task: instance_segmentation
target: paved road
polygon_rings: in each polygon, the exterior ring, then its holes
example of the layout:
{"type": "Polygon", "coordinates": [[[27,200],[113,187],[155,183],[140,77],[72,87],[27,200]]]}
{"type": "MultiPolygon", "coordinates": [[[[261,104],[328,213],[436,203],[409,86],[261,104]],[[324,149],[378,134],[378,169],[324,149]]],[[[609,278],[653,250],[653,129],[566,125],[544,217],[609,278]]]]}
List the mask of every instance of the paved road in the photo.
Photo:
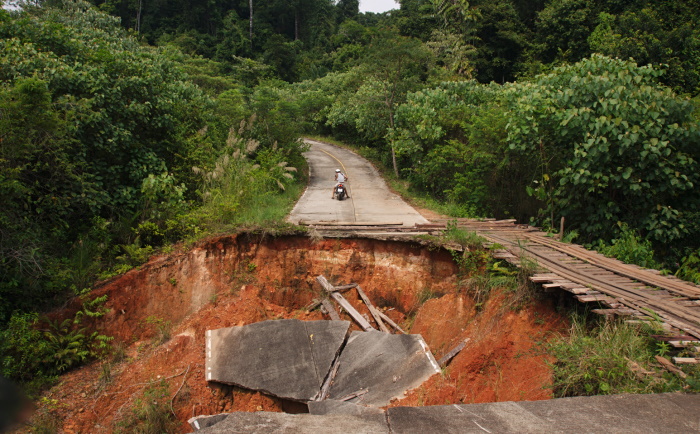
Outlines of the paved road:
{"type": "Polygon", "coordinates": [[[375,168],[365,159],[350,151],[328,144],[307,139],[306,143],[312,146],[304,155],[310,166],[310,180],[306,191],[288,217],[288,221],[298,224],[300,220],[316,222],[338,222],[359,223],[363,222],[380,223],[400,223],[404,226],[413,226],[417,223],[429,223],[426,219],[399,197],[391,192],[375,168]],[[334,186],[334,170],[339,167],[350,179],[346,184],[351,198],[341,201],[331,199],[331,193],[334,186]]]}

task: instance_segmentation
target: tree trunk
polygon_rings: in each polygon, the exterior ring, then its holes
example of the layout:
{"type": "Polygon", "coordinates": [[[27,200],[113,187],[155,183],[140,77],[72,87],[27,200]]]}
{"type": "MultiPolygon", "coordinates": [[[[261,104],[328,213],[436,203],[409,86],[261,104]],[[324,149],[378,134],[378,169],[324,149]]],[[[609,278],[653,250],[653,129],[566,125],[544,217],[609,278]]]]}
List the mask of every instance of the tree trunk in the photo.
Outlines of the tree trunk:
{"type": "MultiPolygon", "coordinates": [[[[397,165],[395,150],[393,142],[391,144],[391,150],[392,162],[395,175],[398,180],[399,176],[397,165]]],[[[394,127],[394,118],[393,109],[394,108],[390,107],[389,116],[390,124],[390,128],[393,129],[394,127]]]]}
{"type": "Polygon", "coordinates": [[[297,9],[295,12],[295,41],[299,39],[299,13],[297,9]]]}
{"type": "Polygon", "coordinates": [[[252,54],[253,44],[253,0],[249,0],[249,32],[250,46],[251,52],[252,54]]]}
{"type": "Polygon", "coordinates": [[[136,23],[136,33],[139,34],[140,32],[141,19],[142,11],[142,0],[139,0],[139,4],[138,9],[136,23]]]}

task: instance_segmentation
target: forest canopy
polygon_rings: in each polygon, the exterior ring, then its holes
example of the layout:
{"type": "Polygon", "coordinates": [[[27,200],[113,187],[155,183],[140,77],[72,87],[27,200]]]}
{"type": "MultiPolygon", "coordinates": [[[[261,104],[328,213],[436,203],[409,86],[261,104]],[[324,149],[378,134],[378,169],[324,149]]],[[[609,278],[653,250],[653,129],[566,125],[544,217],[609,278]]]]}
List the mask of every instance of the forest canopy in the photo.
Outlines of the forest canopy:
{"type": "MultiPolygon", "coordinates": [[[[700,283],[700,132],[697,110],[700,81],[700,20],[698,0],[472,0],[400,0],[400,9],[382,14],[360,13],[358,0],[231,1],[37,0],[0,13],[0,196],[0,323],[25,331],[37,320],[36,314],[72,296],[87,294],[94,281],[120,273],[145,261],[155,250],[183,240],[281,217],[250,217],[279,200],[294,201],[294,189],[303,184],[303,134],[325,135],[351,144],[382,165],[415,194],[441,203],[453,217],[507,217],[553,229],[564,216],[570,236],[604,250],[629,235],[654,252],[656,264],[700,283]]],[[[14,362],[28,358],[0,344],[6,376],[37,370],[47,376],[57,374],[56,366],[23,367],[14,362]]]]}

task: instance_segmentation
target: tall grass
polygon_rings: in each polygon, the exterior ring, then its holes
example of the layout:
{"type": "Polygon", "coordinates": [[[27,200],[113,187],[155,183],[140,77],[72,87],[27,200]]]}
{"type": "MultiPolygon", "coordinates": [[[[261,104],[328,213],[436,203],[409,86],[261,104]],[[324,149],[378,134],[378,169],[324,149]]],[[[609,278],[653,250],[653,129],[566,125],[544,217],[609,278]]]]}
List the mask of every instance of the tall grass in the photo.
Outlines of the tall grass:
{"type": "Polygon", "coordinates": [[[691,390],[700,386],[700,373],[697,368],[686,368],[690,374],[685,381],[661,369],[654,357],[667,351],[668,349],[650,336],[656,331],[650,326],[639,326],[620,321],[615,321],[596,318],[591,322],[584,315],[573,315],[569,336],[560,335],[546,344],[547,351],[557,359],[552,365],[553,371],[553,390],[556,397],[598,395],[628,393],[655,393],[682,390],[691,390]]]}

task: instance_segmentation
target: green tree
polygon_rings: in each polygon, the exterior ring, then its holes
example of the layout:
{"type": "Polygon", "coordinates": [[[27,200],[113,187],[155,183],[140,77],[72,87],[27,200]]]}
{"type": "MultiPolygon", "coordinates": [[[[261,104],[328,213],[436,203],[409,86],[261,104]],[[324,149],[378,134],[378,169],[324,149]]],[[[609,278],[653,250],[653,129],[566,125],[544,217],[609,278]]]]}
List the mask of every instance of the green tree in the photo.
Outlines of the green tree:
{"type": "MultiPolygon", "coordinates": [[[[385,126],[383,130],[392,129],[396,126],[394,116],[396,108],[403,102],[407,93],[415,89],[426,79],[431,61],[431,54],[427,47],[418,40],[410,38],[388,34],[383,34],[374,41],[365,64],[365,73],[374,79],[366,89],[371,92],[365,94],[366,98],[375,104],[366,106],[369,110],[367,122],[383,121],[385,126]]],[[[390,143],[391,161],[395,176],[399,176],[395,148],[390,143]]]]}
{"type": "Polygon", "coordinates": [[[697,186],[700,179],[698,172],[700,129],[692,114],[693,106],[657,82],[661,72],[650,67],[639,67],[633,62],[616,60],[597,55],[576,64],[556,69],[553,73],[541,76],[533,83],[512,86],[508,91],[511,107],[511,120],[508,126],[509,141],[512,151],[526,159],[537,154],[541,175],[531,192],[548,201],[550,215],[564,215],[585,237],[613,238],[618,220],[624,222],[656,243],[667,243],[690,236],[686,222],[700,204],[697,186]]]}

